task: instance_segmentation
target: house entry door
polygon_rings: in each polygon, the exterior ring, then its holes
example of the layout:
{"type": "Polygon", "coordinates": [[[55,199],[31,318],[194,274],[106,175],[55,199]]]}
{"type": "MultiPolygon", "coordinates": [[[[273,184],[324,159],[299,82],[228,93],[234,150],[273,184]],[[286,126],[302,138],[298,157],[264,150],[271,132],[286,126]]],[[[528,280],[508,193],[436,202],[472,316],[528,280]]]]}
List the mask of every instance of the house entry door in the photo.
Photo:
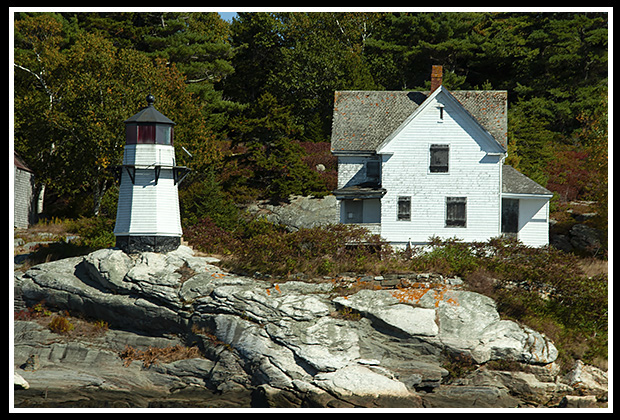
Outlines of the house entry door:
{"type": "Polygon", "coordinates": [[[502,198],[502,233],[508,236],[516,238],[518,231],[519,209],[519,199],[502,198]]]}

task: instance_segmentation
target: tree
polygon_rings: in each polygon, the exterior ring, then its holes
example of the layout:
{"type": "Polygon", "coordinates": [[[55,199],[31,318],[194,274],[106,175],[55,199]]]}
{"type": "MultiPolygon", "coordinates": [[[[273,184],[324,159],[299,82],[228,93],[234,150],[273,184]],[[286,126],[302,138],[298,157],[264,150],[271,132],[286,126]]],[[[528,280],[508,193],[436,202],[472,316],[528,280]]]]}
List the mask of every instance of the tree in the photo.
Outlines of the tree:
{"type": "Polygon", "coordinates": [[[186,89],[194,95],[201,105],[204,119],[207,126],[220,139],[225,138],[226,125],[230,114],[238,111],[239,105],[223,98],[221,90],[217,86],[233,73],[232,60],[232,47],[228,41],[229,32],[228,28],[229,24],[221,19],[218,13],[180,12],[168,12],[155,11],[123,13],[113,12],[83,13],[63,13],[63,16],[75,23],[80,28],[89,32],[99,33],[121,49],[133,49],[144,52],[152,58],[161,58],[169,65],[174,64],[185,77],[186,89]]]}
{"type": "Polygon", "coordinates": [[[200,109],[186,90],[183,77],[174,67],[169,67],[161,60],[154,61],[142,53],[132,50],[118,49],[108,40],[98,35],[77,31],[70,45],[63,31],[63,19],[57,15],[43,14],[18,20],[15,24],[16,40],[15,67],[15,147],[32,165],[40,180],[60,193],[72,195],[88,189],[92,194],[94,215],[99,213],[102,197],[113,182],[111,167],[121,163],[125,137],[123,121],[145,105],[145,97],[150,91],[156,96],[158,109],[179,124],[175,131],[176,143],[200,152],[197,165],[205,165],[217,158],[212,136],[200,117],[200,109]]]}
{"type": "Polygon", "coordinates": [[[239,102],[246,104],[255,102],[265,91],[267,82],[282,64],[282,53],[283,39],[281,35],[282,24],[274,13],[253,13],[241,12],[230,26],[231,42],[235,52],[232,61],[235,72],[223,82],[224,92],[230,97],[239,102]]]}
{"type": "Polygon", "coordinates": [[[308,126],[300,135],[309,141],[325,141],[329,139],[334,91],[344,89],[376,89],[375,85],[363,55],[364,45],[371,34],[376,14],[366,13],[240,13],[231,26],[232,42],[235,49],[234,65],[236,73],[224,82],[225,93],[244,103],[253,103],[262,95],[267,92],[275,97],[280,104],[290,106],[292,118],[303,129],[308,126]]]}
{"type": "Polygon", "coordinates": [[[260,191],[262,196],[277,201],[286,200],[292,194],[301,194],[308,195],[324,189],[324,185],[320,181],[317,173],[310,170],[302,161],[303,149],[292,139],[301,132],[300,127],[293,122],[290,107],[280,105],[272,94],[266,93],[258,99],[256,105],[249,108],[245,114],[235,119],[232,125],[234,129],[232,133],[235,144],[243,144],[247,151],[239,156],[243,166],[252,170],[252,178],[243,180],[251,187],[260,191]]]}

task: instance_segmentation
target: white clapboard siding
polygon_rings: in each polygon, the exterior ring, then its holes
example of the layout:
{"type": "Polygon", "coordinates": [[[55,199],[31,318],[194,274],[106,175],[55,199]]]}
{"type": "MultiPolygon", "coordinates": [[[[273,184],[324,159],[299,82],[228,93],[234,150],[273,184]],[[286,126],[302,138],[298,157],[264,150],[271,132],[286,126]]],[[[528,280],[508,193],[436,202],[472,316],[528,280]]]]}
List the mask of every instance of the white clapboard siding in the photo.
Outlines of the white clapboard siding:
{"type": "Polygon", "coordinates": [[[155,185],[155,169],[135,169],[135,183],[132,184],[131,179],[124,168],[119,193],[119,202],[117,211],[116,226],[114,232],[116,236],[134,235],[182,236],[182,231],[180,221],[178,194],[177,187],[174,182],[172,169],[161,168],[159,179],[155,185]]]}
{"type": "Polygon", "coordinates": [[[528,198],[519,200],[519,222],[518,239],[526,245],[537,247],[549,244],[549,232],[548,228],[549,210],[549,200],[545,198],[538,199],[528,198]]]}
{"type": "Polygon", "coordinates": [[[151,144],[130,144],[125,146],[123,160],[123,164],[125,165],[148,166],[150,165],[175,166],[175,154],[174,147],[169,145],[151,144]]]}
{"type": "Polygon", "coordinates": [[[381,235],[388,241],[398,243],[424,243],[432,236],[447,238],[456,237],[466,241],[482,241],[499,235],[501,226],[500,207],[500,181],[501,161],[498,153],[502,149],[488,140],[488,136],[462,107],[445,97],[445,93],[440,92],[433,100],[403,126],[394,137],[381,147],[382,159],[382,185],[387,191],[381,202],[381,235]],[[467,227],[445,227],[446,197],[466,197],[467,227]],[[430,173],[430,144],[449,144],[449,173],[430,173]],[[399,196],[411,196],[411,221],[397,221],[397,204],[399,196]],[[440,102],[444,107],[442,120],[439,108],[440,102]]]}

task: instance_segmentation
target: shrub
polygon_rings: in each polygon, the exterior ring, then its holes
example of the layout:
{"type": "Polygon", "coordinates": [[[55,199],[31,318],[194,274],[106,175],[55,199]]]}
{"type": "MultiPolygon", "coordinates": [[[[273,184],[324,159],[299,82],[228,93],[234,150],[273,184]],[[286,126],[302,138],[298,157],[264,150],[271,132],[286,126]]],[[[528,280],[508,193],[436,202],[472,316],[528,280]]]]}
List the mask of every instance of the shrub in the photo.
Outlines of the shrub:
{"type": "Polygon", "coordinates": [[[309,275],[327,275],[345,271],[372,272],[380,269],[381,254],[380,250],[385,244],[377,237],[369,234],[367,230],[356,226],[340,225],[331,225],[323,227],[304,228],[292,233],[274,230],[264,234],[259,234],[245,240],[242,246],[224,262],[231,268],[253,273],[257,271],[277,275],[285,275],[289,273],[303,272],[309,275]],[[374,244],[374,247],[359,244],[374,244]]]}
{"type": "Polygon", "coordinates": [[[434,271],[444,275],[456,275],[463,276],[474,271],[478,268],[480,261],[471,249],[472,245],[453,239],[442,241],[437,238],[431,238],[430,245],[434,248],[429,252],[419,256],[413,260],[412,268],[419,269],[424,269],[424,271],[434,271]]]}
{"type": "Polygon", "coordinates": [[[67,334],[72,331],[75,327],[66,317],[62,316],[54,316],[48,326],[50,331],[59,334],[67,334]]]}
{"type": "Polygon", "coordinates": [[[213,220],[209,217],[205,217],[198,223],[185,229],[184,234],[184,238],[195,248],[203,252],[218,254],[229,254],[235,251],[241,245],[231,232],[217,226],[213,220]]]}
{"type": "Polygon", "coordinates": [[[447,351],[442,352],[444,360],[442,367],[448,371],[448,381],[449,381],[465,377],[469,373],[473,371],[478,367],[474,360],[469,354],[461,353],[452,353],[447,351]]]}
{"type": "Polygon", "coordinates": [[[119,357],[124,360],[124,366],[128,367],[132,361],[139,360],[143,362],[145,368],[147,368],[154,364],[161,362],[166,363],[186,359],[203,357],[197,347],[187,347],[180,345],[162,348],[158,348],[149,346],[146,351],[139,350],[127,345],[123,351],[119,353],[119,357]]]}
{"type": "Polygon", "coordinates": [[[14,314],[14,319],[19,320],[23,320],[28,321],[33,320],[44,317],[51,316],[51,311],[45,307],[45,301],[41,301],[33,306],[16,312],[14,314]]]}
{"type": "Polygon", "coordinates": [[[83,217],[73,221],[67,221],[67,229],[71,232],[76,233],[80,238],[76,245],[82,247],[86,247],[92,249],[99,249],[114,246],[115,242],[115,237],[113,231],[115,223],[115,219],[103,217],[95,217],[87,218],[83,217]]]}

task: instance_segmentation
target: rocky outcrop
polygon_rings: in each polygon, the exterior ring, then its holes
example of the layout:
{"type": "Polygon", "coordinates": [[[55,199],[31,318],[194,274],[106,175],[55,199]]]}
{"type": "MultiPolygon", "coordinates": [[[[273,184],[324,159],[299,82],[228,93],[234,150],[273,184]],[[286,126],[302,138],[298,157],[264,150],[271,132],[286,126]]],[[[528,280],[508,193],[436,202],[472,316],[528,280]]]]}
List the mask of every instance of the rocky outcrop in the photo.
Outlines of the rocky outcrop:
{"type": "Polygon", "coordinates": [[[607,248],[605,241],[605,237],[604,232],[600,230],[582,223],[578,223],[573,225],[569,230],[561,234],[550,230],[550,244],[556,248],[566,252],[573,252],[580,255],[598,255],[602,250],[607,248]]]}
{"type": "Polygon", "coordinates": [[[189,247],[183,247],[163,255],[149,252],[131,256],[117,249],[102,249],[85,256],[42,264],[15,276],[16,296],[33,303],[45,300],[47,305],[109,322],[113,328],[101,338],[69,342],[33,322],[15,321],[15,370],[30,387],[15,392],[24,404],[36,393],[56,394],[63,404],[95,405],[101,394],[130,406],[177,405],[202,406],[337,407],[512,407],[520,405],[543,405],[575,389],[553,373],[557,351],[552,342],[543,335],[517,323],[500,319],[492,299],[460,289],[457,282],[429,283],[417,282],[410,287],[390,290],[361,290],[349,296],[337,296],[334,283],[290,281],[277,283],[232,274],[217,267],[214,259],[195,256],[189,247]],[[206,357],[145,366],[137,361],[125,367],[118,353],[128,344],[137,348],[170,346],[177,343],[197,345],[206,357]],[[447,355],[463,357],[480,367],[460,382],[453,381],[445,364],[447,355]],[[529,367],[533,373],[486,373],[485,363],[502,359],[529,367]],[[41,365],[32,371],[20,367],[34,354],[41,365]]]}
{"type": "Polygon", "coordinates": [[[249,206],[246,210],[256,217],[261,217],[273,223],[285,226],[291,231],[295,231],[301,228],[309,228],[331,223],[338,223],[340,218],[338,200],[332,194],[322,198],[317,198],[309,196],[297,196],[291,195],[287,203],[273,204],[269,200],[259,201],[249,206]]]}

